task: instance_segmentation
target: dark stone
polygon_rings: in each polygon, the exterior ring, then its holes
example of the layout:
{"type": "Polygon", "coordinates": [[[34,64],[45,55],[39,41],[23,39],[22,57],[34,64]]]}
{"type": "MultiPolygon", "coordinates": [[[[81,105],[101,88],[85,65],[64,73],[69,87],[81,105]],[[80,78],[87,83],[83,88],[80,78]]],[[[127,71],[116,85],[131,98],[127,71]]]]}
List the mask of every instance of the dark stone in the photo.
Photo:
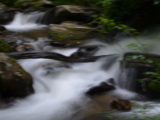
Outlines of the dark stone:
{"type": "Polygon", "coordinates": [[[0,32],[2,32],[6,30],[6,28],[5,27],[0,25],[0,32]]]}
{"type": "Polygon", "coordinates": [[[7,8],[1,8],[0,6],[0,24],[7,24],[13,20],[15,13],[15,11],[13,10],[11,10],[7,8]]]}
{"type": "Polygon", "coordinates": [[[48,11],[45,15],[43,20],[41,22],[44,24],[51,24],[55,23],[56,24],[61,23],[65,21],[77,21],[86,23],[87,22],[91,21],[92,18],[90,17],[94,14],[92,13],[96,13],[94,12],[96,11],[90,8],[87,8],[79,6],[73,5],[60,5],[53,8],[53,9],[48,11]]]}
{"type": "Polygon", "coordinates": [[[19,98],[25,97],[30,94],[34,92],[32,85],[33,84],[32,77],[26,72],[23,69],[15,60],[9,57],[3,53],[0,53],[0,96],[2,99],[19,98]]]}
{"type": "Polygon", "coordinates": [[[116,88],[112,85],[112,84],[104,82],[100,83],[100,84],[89,89],[86,93],[86,94],[90,96],[99,95],[105,93],[114,89],[116,88]]]}
{"type": "Polygon", "coordinates": [[[93,56],[95,52],[96,54],[97,50],[98,52],[99,46],[82,46],[84,47],[80,47],[77,52],[74,53],[70,56],[72,57],[76,57],[74,58],[79,57],[84,57],[93,56]]]}

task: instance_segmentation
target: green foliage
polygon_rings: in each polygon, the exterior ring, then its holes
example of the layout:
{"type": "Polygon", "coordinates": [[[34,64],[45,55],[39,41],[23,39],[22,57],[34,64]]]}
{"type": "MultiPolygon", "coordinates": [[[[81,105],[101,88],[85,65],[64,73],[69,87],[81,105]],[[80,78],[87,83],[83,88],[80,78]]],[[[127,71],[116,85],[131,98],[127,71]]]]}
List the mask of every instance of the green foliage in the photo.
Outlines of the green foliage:
{"type": "Polygon", "coordinates": [[[18,0],[0,0],[0,2],[1,2],[6,5],[9,6],[14,6],[14,3],[18,0]]]}
{"type": "Polygon", "coordinates": [[[155,5],[160,4],[160,0],[154,0],[154,4],[157,4],[155,5]]]}
{"type": "Polygon", "coordinates": [[[113,19],[110,19],[102,15],[103,16],[99,15],[101,16],[94,16],[94,21],[93,19],[92,24],[97,24],[99,26],[101,34],[102,33],[108,33],[114,31],[112,30],[117,30],[122,31],[127,34],[130,35],[136,34],[139,33],[135,30],[137,29],[129,28],[127,25],[118,23],[113,19]]]}
{"type": "MultiPolygon", "coordinates": [[[[146,43],[131,43],[127,45],[128,48],[135,51],[144,52],[146,52],[143,50],[146,50],[144,49],[150,46],[150,45],[146,43]]],[[[135,37],[134,36],[134,38],[135,38],[135,37]]]]}
{"type": "MultiPolygon", "coordinates": [[[[141,85],[145,85],[145,89],[148,88],[146,89],[153,91],[151,92],[155,92],[160,93],[160,59],[158,58],[145,55],[141,54],[143,55],[128,55],[125,59],[124,61],[127,62],[138,63],[147,65],[152,66],[152,70],[151,68],[149,71],[142,73],[143,78],[138,81],[141,83],[143,84],[141,85]]],[[[133,47],[135,47],[134,44],[133,47]]]]}
{"type": "Polygon", "coordinates": [[[13,50],[11,46],[7,43],[2,40],[0,40],[0,52],[11,52],[13,50]]]}

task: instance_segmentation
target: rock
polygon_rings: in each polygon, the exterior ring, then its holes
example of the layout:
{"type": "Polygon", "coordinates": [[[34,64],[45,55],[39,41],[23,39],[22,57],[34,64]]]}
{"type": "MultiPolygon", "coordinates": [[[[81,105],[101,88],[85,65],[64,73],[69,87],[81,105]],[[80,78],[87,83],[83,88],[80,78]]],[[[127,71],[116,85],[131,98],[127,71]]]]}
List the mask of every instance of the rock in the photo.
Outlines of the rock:
{"type": "Polygon", "coordinates": [[[53,42],[57,41],[61,43],[70,44],[79,44],[84,42],[85,41],[84,39],[91,37],[91,33],[93,37],[93,34],[92,34],[95,30],[96,29],[87,26],[81,25],[80,25],[76,23],[64,22],[66,23],[59,24],[61,25],[53,24],[49,25],[50,33],[50,37],[55,41],[53,42]]]}
{"type": "Polygon", "coordinates": [[[0,32],[2,32],[6,30],[6,28],[4,26],[0,25],[0,32]]]}
{"type": "Polygon", "coordinates": [[[56,24],[61,23],[65,21],[76,21],[85,23],[90,21],[92,20],[92,16],[95,12],[95,10],[93,9],[80,6],[74,5],[60,5],[58,6],[57,6],[51,10],[47,12],[45,16],[44,15],[44,20],[42,20],[42,23],[47,24],[54,24],[52,23],[56,24]]]}
{"type": "Polygon", "coordinates": [[[47,0],[17,0],[15,3],[15,7],[21,8],[25,9],[24,8],[28,11],[32,9],[33,10],[45,10],[49,8],[52,8],[54,6],[51,1],[47,0]]]}
{"type": "Polygon", "coordinates": [[[89,89],[86,93],[86,94],[90,96],[99,95],[105,93],[114,89],[116,88],[112,85],[112,84],[104,82],[100,83],[100,84],[89,89]]]}
{"type": "Polygon", "coordinates": [[[10,98],[19,98],[24,97],[34,92],[32,85],[33,84],[32,77],[26,72],[23,69],[15,60],[7,56],[3,53],[0,53],[0,94],[1,98],[5,98],[3,99],[10,98]]]}
{"type": "Polygon", "coordinates": [[[35,39],[42,38],[47,38],[49,35],[49,29],[46,27],[44,27],[44,28],[32,30],[19,33],[20,34],[24,37],[27,38],[35,39]]]}
{"type": "Polygon", "coordinates": [[[0,5],[0,24],[7,24],[13,20],[15,13],[15,11],[11,10],[4,6],[0,5]]]}
{"type": "Polygon", "coordinates": [[[92,96],[90,100],[87,105],[85,105],[86,107],[81,111],[82,113],[81,112],[82,117],[84,114],[84,118],[81,120],[97,120],[101,119],[104,120],[108,120],[108,119],[110,120],[108,115],[108,111],[110,112],[114,110],[115,112],[115,110],[122,111],[127,111],[132,109],[132,103],[129,101],[124,99],[120,99],[112,96],[106,95],[100,95],[96,96],[92,96]]]}
{"type": "Polygon", "coordinates": [[[74,58],[79,57],[84,57],[93,56],[95,52],[96,54],[97,50],[98,52],[99,46],[82,46],[84,47],[80,47],[77,52],[74,53],[70,56],[72,57],[76,57],[74,58]]]}
{"type": "Polygon", "coordinates": [[[132,106],[131,102],[127,100],[121,99],[116,99],[118,100],[113,100],[111,103],[111,107],[114,109],[122,111],[127,111],[131,110],[132,106]]]}
{"type": "Polygon", "coordinates": [[[34,50],[33,46],[30,44],[25,44],[17,46],[16,51],[19,52],[29,51],[34,50]]]}
{"type": "MultiPolygon", "coordinates": [[[[134,82],[133,82],[132,86],[135,86],[135,88],[134,90],[139,93],[151,98],[160,98],[159,93],[160,95],[160,82],[156,80],[155,79],[152,75],[148,75],[145,73],[149,72],[153,72],[157,69],[160,69],[160,67],[157,65],[156,64],[160,62],[160,56],[158,55],[142,53],[126,53],[124,56],[124,58],[122,64],[122,69],[132,69],[132,71],[128,72],[128,76],[133,76],[133,78],[132,78],[134,82]]],[[[122,79],[124,78],[119,78],[122,79]]]]}

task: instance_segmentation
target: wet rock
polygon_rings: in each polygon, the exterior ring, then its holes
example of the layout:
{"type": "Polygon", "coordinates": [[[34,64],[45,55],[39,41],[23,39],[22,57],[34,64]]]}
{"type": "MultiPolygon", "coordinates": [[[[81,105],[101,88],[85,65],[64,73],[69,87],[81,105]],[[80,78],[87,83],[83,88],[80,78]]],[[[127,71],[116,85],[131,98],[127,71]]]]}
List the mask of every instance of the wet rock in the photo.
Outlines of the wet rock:
{"type": "Polygon", "coordinates": [[[131,110],[132,106],[131,102],[127,100],[121,99],[116,99],[118,100],[113,100],[111,103],[111,107],[114,109],[122,111],[127,111],[131,110]]]}
{"type": "Polygon", "coordinates": [[[103,94],[107,92],[115,89],[115,88],[112,84],[104,82],[100,83],[100,84],[89,89],[86,93],[86,94],[91,96],[103,94]]]}
{"type": "Polygon", "coordinates": [[[0,32],[2,32],[6,30],[6,28],[4,26],[0,25],[0,32]]]}
{"type": "Polygon", "coordinates": [[[28,31],[22,32],[19,34],[27,38],[35,39],[42,38],[48,38],[49,36],[49,29],[46,27],[44,27],[44,28],[32,30],[28,31]]]}
{"type": "Polygon", "coordinates": [[[110,115],[108,115],[108,110],[109,112],[109,113],[114,110],[115,112],[115,110],[122,111],[126,111],[131,110],[132,106],[132,103],[129,101],[124,99],[120,99],[112,96],[106,95],[99,95],[97,96],[92,96],[90,99],[90,100],[86,106],[81,112],[82,116],[84,116],[82,120],[97,120],[101,119],[104,120],[108,120],[110,115]],[[115,103],[114,104],[114,105],[111,104],[115,103]]]}
{"type": "Polygon", "coordinates": [[[96,54],[97,50],[98,52],[99,46],[82,46],[84,47],[80,47],[77,52],[74,53],[70,56],[72,57],[76,57],[74,58],[79,57],[84,57],[93,56],[95,52],[96,54]]]}
{"type": "Polygon", "coordinates": [[[1,98],[5,99],[10,98],[19,98],[24,97],[32,93],[33,93],[33,89],[32,84],[33,84],[32,77],[26,72],[23,69],[15,60],[9,57],[3,53],[0,53],[0,94],[1,98]]]}
{"type": "MultiPolygon", "coordinates": [[[[84,42],[84,39],[91,37],[91,32],[92,34],[94,30],[95,32],[95,29],[87,26],[76,24],[78,23],[64,22],[66,23],[58,24],[60,25],[54,24],[49,25],[50,32],[50,36],[54,41],[58,41],[62,43],[71,44],[81,44],[79,43],[84,42]]],[[[92,35],[93,37],[93,34],[92,35]]]]}
{"type": "Polygon", "coordinates": [[[11,10],[6,7],[2,5],[0,5],[0,24],[7,24],[13,20],[15,13],[15,11],[11,10]]]}
{"type": "Polygon", "coordinates": [[[56,24],[66,21],[77,21],[85,23],[91,21],[91,16],[95,13],[95,9],[94,11],[93,9],[80,6],[74,5],[61,5],[57,6],[51,10],[47,12],[45,16],[44,17],[44,21],[43,19],[42,23],[47,24],[51,24],[55,23],[56,24]]]}
{"type": "MultiPolygon", "coordinates": [[[[128,76],[133,76],[133,78],[132,78],[134,82],[133,86],[135,86],[135,88],[134,90],[139,93],[151,98],[160,98],[159,93],[160,95],[160,82],[155,79],[151,74],[149,75],[145,74],[148,72],[150,72],[154,74],[155,70],[159,69],[158,63],[160,62],[160,57],[159,55],[143,53],[126,53],[124,56],[124,60],[122,62],[122,69],[132,69],[132,71],[128,72],[128,76]]],[[[122,77],[121,79],[123,79],[122,77]]]]}
{"type": "Polygon", "coordinates": [[[34,50],[33,46],[30,44],[22,44],[24,45],[20,45],[16,47],[16,51],[19,52],[29,51],[34,50]]]}

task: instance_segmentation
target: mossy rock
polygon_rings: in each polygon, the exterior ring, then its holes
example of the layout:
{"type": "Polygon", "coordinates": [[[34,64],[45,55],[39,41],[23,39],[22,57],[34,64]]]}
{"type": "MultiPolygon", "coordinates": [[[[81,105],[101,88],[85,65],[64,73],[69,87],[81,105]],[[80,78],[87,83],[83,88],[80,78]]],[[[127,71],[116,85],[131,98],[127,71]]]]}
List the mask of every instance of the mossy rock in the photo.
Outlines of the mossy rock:
{"type": "Polygon", "coordinates": [[[87,26],[81,25],[76,24],[78,23],[64,22],[66,23],[58,24],[53,24],[49,25],[50,33],[49,31],[50,38],[51,38],[55,41],[62,42],[60,43],[73,44],[78,44],[82,43],[87,39],[91,37],[91,34],[93,37],[93,34],[92,34],[95,30],[96,29],[87,26]]]}
{"type": "Polygon", "coordinates": [[[159,93],[160,95],[160,82],[158,77],[160,66],[160,56],[155,54],[143,53],[138,53],[134,52],[132,53],[126,53],[122,62],[122,65],[126,71],[126,69],[131,70],[126,74],[133,76],[134,74],[134,78],[132,78],[136,81],[134,83],[135,89],[135,91],[148,97],[153,98],[160,98],[159,93]]]}
{"type": "Polygon", "coordinates": [[[11,45],[10,45],[6,42],[2,40],[0,40],[0,52],[9,52],[13,51],[13,49],[11,45]]]}
{"type": "Polygon", "coordinates": [[[25,71],[24,70],[13,58],[11,58],[5,54],[4,53],[0,53],[0,97],[5,99],[10,98],[17,98],[24,97],[32,93],[33,93],[33,89],[32,84],[33,84],[32,77],[25,71]]]}

